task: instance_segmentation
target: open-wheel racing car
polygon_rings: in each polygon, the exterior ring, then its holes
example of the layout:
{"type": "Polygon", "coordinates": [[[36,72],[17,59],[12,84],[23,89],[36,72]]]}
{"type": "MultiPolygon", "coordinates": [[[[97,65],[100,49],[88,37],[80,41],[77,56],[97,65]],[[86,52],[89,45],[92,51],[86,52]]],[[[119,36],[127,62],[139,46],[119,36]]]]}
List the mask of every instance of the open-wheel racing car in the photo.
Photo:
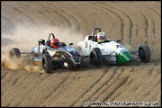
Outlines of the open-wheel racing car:
{"type": "Polygon", "coordinates": [[[9,54],[9,58],[13,60],[20,58],[22,54],[32,55],[32,61],[35,62],[42,62],[42,67],[45,72],[49,73],[53,70],[58,68],[59,67],[65,67],[73,69],[78,69],[80,68],[82,59],[80,54],[79,54],[77,50],[70,46],[74,44],[72,43],[70,43],[68,47],[64,42],[59,42],[59,48],[54,48],[50,46],[50,38],[55,39],[55,37],[53,33],[50,33],[48,38],[45,43],[45,40],[43,39],[39,39],[38,42],[38,46],[33,47],[31,52],[20,52],[19,48],[14,48],[10,49],[9,54]]]}
{"type": "Polygon", "coordinates": [[[102,35],[102,32],[104,35],[104,31],[103,33],[100,28],[96,28],[92,31],[92,35],[87,35],[84,40],[85,41],[80,41],[78,44],[78,48],[80,53],[83,58],[89,57],[90,63],[95,66],[97,67],[101,65],[102,61],[105,61],[109,63],[107,64],[120,64],[118,65],[125,63],[130,62],[137,59],[140,59],[140,61],[145,63],[149,62],[151,55],[149,46],[146,44],[144,44],[140,45],[138,49],[134,51],[129,51],[124,47],[120,44],[119,45],[120,40],[114,41],[105,38],[107,36],[102,35]],[[98,39],[101,39],[101,40],[102,41],[102,37],[106,39],[102,42],[99,42],[98,43],[98,39]],[[98,34],[101,33],[101,35],[100,37],[98,34]]]}

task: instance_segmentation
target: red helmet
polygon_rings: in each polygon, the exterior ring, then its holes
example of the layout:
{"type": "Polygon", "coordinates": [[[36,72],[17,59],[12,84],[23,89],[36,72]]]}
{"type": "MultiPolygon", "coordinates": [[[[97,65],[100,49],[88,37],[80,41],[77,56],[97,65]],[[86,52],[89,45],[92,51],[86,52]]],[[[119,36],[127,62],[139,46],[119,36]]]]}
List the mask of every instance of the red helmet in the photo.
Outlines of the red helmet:
{"type": "Polygon", "coordinates": [[[60,47],[59,44],[59,40],[56,38],[52,39],[50,42],[50,46],[51,46],[55,48],[59,48],[60,47]]]}

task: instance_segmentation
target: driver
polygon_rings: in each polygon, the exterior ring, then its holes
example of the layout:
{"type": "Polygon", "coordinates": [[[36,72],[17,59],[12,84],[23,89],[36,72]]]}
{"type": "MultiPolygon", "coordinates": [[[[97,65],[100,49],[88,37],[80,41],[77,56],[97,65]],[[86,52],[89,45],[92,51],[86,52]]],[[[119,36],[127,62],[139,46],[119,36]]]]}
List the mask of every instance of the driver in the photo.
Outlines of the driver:
{"type": "Polygon", "coordinates": [[[59,40],[56,38],[52,39],[50,42],[50,46],[52,46],[54,48],[59,48],[60,47],[59,44],[59,40]]]}
{"type": "Polygon", "coordinates": [[[102,43],[106,41],[106,36],[104,32],[99,32],[97,35],[97,41],[98,43],[102,43]]]}

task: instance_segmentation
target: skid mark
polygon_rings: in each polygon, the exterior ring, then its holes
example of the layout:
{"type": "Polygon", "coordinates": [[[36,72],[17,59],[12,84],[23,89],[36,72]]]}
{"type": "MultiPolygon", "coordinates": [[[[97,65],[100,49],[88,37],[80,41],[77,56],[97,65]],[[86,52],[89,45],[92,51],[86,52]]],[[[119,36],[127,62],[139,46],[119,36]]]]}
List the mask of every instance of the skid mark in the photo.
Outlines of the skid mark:
{"type": "Polygon", "coordinates": [[[15,86],[20,78],[23,76],[25,76],[23,75],[27,73],[22,72],[24,73],[18,74],[14,77],[13,84],[13,86],[15,86]]]}
{"type": "MultiPolygon", "coordinates": [[[[94,89],[94,92],[90,95],[87,97],[85,97],[87,98],[83,100],[86,102],[87,101],[93,100],[91,99],[95,97],[94,96],[98,95],[96,96],[98,96],[102,94],[103,93],[99,91],[102,91],[100,90],[105,91],[101,89],[104,87],[106,87],[107,83],[109,82],[113,79],[116,74],[116,71],[120,68],[116,67],[118,68],[114,69],[110,77],[110,78],[105,81],[103,81],[105,82],[100,85],[99,85],[98,89],[97,87],[95,91],[94,89]]],[[[109,70],[107,74],[108,74],[110,70],[109,70]]],[[[100,81],[99,83],[101,83],[100,81]]],[[[97,99],[93,99],[95,100],[97,99]]],[[[105,77],[106,77],[106,76],[105,75],[105,77]]],[[[96,85],[97,85],[97,84],[96,83],[96,85]]]]}
{"type": "MultiPolygon", "coordinates": [[[[121,80],[121,77],[124,71],[124,69],[119,70],[118,68],[117,72],[118,70],[118,74],[111,79],[110,82],[111,83],[106,84],[108,85],[102,88],[103,89],[101,93],[100,91],[100,95],[99,93],[93,100],[99,100],[99,102],[101,98],[102,100],[105,96],[105,93],[108,91],[110,90],[108,89],[112,90],[110,89],[117,86],[115,85],[119,83],[116,83],[120,81],[118,80],[121,80]]],[[[123,77],[122,76],[122,78],[123,78],[123,77]]]]}
{"type": "Polygon", "coordinates": [[[63,82],[60,82],[57,86],[53,88],[54,89],[49,92],[51,93],[48,93],[48,95],[44,97],[44,100],[47,100],[59,87],[68,80],[68,76],[67,78],[65,78],[61,81],[63,82]]]}
{"type": "MultiPolygon", "coordinates": [[[[122,15],[126,16],[128,19],[129,20],[129,45],[131,45],[130,41],[132,39],[133,22],[129,15],[128,16],[127,13],[120,10],[118,8],[110,7],[120,12],[120,13],[122,13],[122,15]]],[[[119,14],[119,13],[118,14],[119,14]]],[[[119,15],[118,15],[119,16],[119,15]]],[[[123,20],[123,19],[122,20],[123,20]]]]}
{"type": "MultiPolygon", "coordinates": [[[[146,17],[143,13],[141,13],[144,18],[145,22],[145,26],[144,31],[145,31],[145,35],[148,39],[148,21],[146,17]]],[[[146,44],[149,42],[146,42],[148,41],[144,42],[146,44]]]]}
{"type": "MultiPolygon", "coordinates": [[[[46,77],[43,77],[43,78],[39,78],[39,80],[38,79],[36,79],[32,81],[32,85],[29,85],[33,87],[30,87],[28,86],[29,88],[26,88],[24,91],[27,91],[28,92],[22,93],[23,91],[20,91],[20,95],[21,93],[23,94],[23,98],[21,94],[21,97],[19,97],[19,95],[18,96],[19,98],[17,98],[16,94],[13,98],[15,98],[15,100],[17,100],[16,103],[13,103],[14,101],[12,102],[13,105],[12,106],[19,106],[20,103],[24,100],[24,98],[26,98],[33,91],[33,89],[37,88],[38,87],[39,87],[42,82],[44,82],[45,79],[48,79],[49,75],[46,75],[46,77]],[[28,91],[26,89],[30,89],[28,91]],[[36,84],[34,85],[34,83],[36,84]],[[39,83],[41,83],[39,84],[39,83]]],[[[25,82],[24,85],[23,85],[24,87],[26,86],[24,86],[26,84],[26,81],[23,81],[23,76],[22,77],[21,76],[19,80],[17,80],[17,84],[15,85],[15,88],[16,88],[18,87],[21,86],[22,82],[25,82]]],[[[33,74],[29,73],[30,74],[26,73],[26,74],[28,74],[28,75],[25,75],[30,78],[34,76],[37,76],[37,78],[39,77],[39,75],[33,73],[33,74]],[[31,77],[30,76],[31,76],[31,77]]],[[[27,82],[30,82],[30,81],[27,81],[27,82]]],[[[18,92],[18,91],[15,91],[15,92],[18,92]]],[[[30,79],[27,79],[30,80],[30,79]]]]}
{"type": "Polygon", "coordinates": [[[70,107],[75,106],[76,103],[85,96],[86,96],[86,94],[98,83],[101,79],[102,81],[102,79],[108,70],[108,68],[106,68],[101,76],[90,86],[88,88],[75,102],[71,105],[72,106],[70,107]]]}
{"type": "MultiPolygon", "coordinates": [[[[8,74],[10,73],[8,72],[1,72],[1,83],[3,80],[7,75],[8,74]]],[[[1,71],[3,71],[2,69],[1,71]]]]}
{"type": "MultiPolygon", "coordinates": [[[[121,81],[120,79],[116,82],[116,84],[114,82],[115,88],[109,92],[108,96],[107,96],[102,100],[103,102],[107,101],[118,89],[120,89],[121,86],[123,86],[127,82],[128,78],[130,77],[128,76],[122,79],[121,81]],[[116,85],[116,84],[118,84],[116,85]]],[[[109,89],[109,88],[108,88],[109,89]]]]}
{"type": "MultiPolygon", "coordinates": [[[[20,21],[20,23],[24,22],[24,18],[26,19],[28,19],[29,22],[32,22],[33,24],[38,25],[36,24],[35,20],[32,19],[29,15],[28,15],[26,13],[24,14],[23,10],[22,9],[19,9],[19,7],[17,7],[16,6],[14,7],[14,5],[11,5],[11,4],[5,4],[7,5],[16,11],[15,12],[19,12],[18,16],[16,18],[20,19],[18,21],[20,21]],[[20,16],[25,18],[24,18],[20,18],[20,16]]],[[[20,7],[21,8],[21,7],[20,7]]]]}
{"type": "Polygon", "coordinates": [[[73,21],[73,25],[71,25],[75,27],[75,24],[77,29],[79,32],[81,28],[80,27],[81,24],[79,23],[76,17],[72,14],[69,14],[74,12],[67,13],[69,12],[67,11],[68,12],[65,11],[62,12],[66,15],[69,15],[70,19],[69,17],[69,20],[73,21]]]}
{"type": "Polygon", "coordinates": [[[65,103],[65,104],[69,103],[69,106],[73,106],[71,104],[77,100],[79,96],[80,97],[88,88],[89,90],[90,85],[96,80],[101,77],[104,72],[99,73],[97,70],[95,70],[93,75],[90,75],[92,74],[88,72],[86,75],[86,73],[82,73],[81,77],[80,75],[79,78],[75,79],[75,82],[70,88],[66,89],[66,92],[63,92],[62,95],[59,96],[59,98],[62,98],[60,99],[59,99],[52,104],[52,105],[56,105],[54,104],[58,103],[56,104],[61,105],[61,103],[65,103]],[[61,100],[63,98],[69,98],[69,100],[65,101],[66,100],[61,100]],[[92,78],[96,76],[96,78],[92,79],[92,78]],[[71,95],[71,97],[68,96],[71,95]],[[74,91],[76,92],[73,92],[74,91]]]}
{"type": "Polygon", "coordinates": [[[66,77],[67,77],[67,78],[66,82],[62,83],[52,94],[51,92],[51,95],[46,99],[45,100],[43,103],[42,102],[40,106],[47,106],[46,103],[50,103],[51,99],[52,101],[53,99],[52,104],[54,100],[55,102],[55,99],[60,97],[60,95],[61,95],[65,92],[67,91],[65,90],[69,90],[67,89],[72,88],[70,87],[76,83],[76,78],[77,80],[79,76],[77,74],[77,77],[75,72],[67,74],[69,73],[67,72],[65,73],[60,74],[64,76],[66,77]]]}
{"type": "MultiPolygon", "coordinates": [[[[66,78],[62,80],[58,79],[59,80],[54,82],[56,83],[50,84],[52,83],[51,81],[55,76],[56,75],[52,75],[47,78],[45,78],[38,83],[35,81],[36,86],[35,86],[30,90],[29,91],[29,92],[24,94],[23,98],[18,102],[20,103],[17,103],[17,106],[26,106],[27,103],[29,106],[33,106],[31,105],[35,104],[35,106],[40,104],[44,99],[44,97],[49,95],[49,93],[53,91],[54,89],[55,91],[55,87],[58,88],[59,84],[64,82],[68,79],[66,78]],[[35,94],[39,94],[39,93],[42,94],[37,96],[39,97],[34,97],[35,94]],[[46,85],[49,84],[48,86],[46,85]],[[28,98],[31,97],[30,99],[28,98]],[[33,100],[31,101],[28,100],[33,100]]],[[[56,76],[60,77],[59,76],[61,75],[57,74],[56,76]]],[[[57,80],[57,78],[54,79],[57,80]]]]}
{"type": "MultiPolygon", "coordinates": [[[[21,8],[26,8],[24,7],[28,8],[32,11],[27,10],[27,11],[32,12],[33,9],[34,11],[39,13],[39,15],[42,15],[40,16],[38,16],[42,18],[40,19],[42,19],[43,18],[45,22],[46,25],[47,23],[53,25],[55,25],[51,18],[47,15],[45,14],[48,12],[40,11],[39,9],[35,8],[37,6],[32,6],[31,4],[29,5],[25,3],[21,2],[23,3],[21,3],[23,7],[21,8]],[[31,8],[29,8],[29,7],[30,7],[31,8]],[[42,16],[44,16],[42,17],[41,16],[42,16]]],[[[43,8],[47,8],[42,6],[41,6],[43,8]]],[[[36,5],[35,3],[34,5],[36,5]]],[[[39,3],[39,5],[40,5],[40,4],[39,3]]],[[[43,24],[44,24],[44,23],[43,22],[43,24]]]]}
{"type": "MultiPolygon", "coordinates": [[[[113,9],[116,9],[114,7],[111,7],[111,6],[108,7],[102,4],[100,4],[101,8],[105,9],[105,10],[107,10],[117,16],[117,18],[119,18],[121,24],[119,25],[122,26],[120,27],[120,35],[119,36],[121,36],[121,40],[123,40],[123,36],[124,36],[124,22],[122,18],[117,12],[115,12],[113,9]],[[109,9],[112,8],[112,10],[109,9]]],[[[114,27],[113,28],[114,28],[114,27]]],[[[114,29],[115,30],[115,29],[114,29]]],[[[121,43],[122,43],[122,42],[121,43]]]]}

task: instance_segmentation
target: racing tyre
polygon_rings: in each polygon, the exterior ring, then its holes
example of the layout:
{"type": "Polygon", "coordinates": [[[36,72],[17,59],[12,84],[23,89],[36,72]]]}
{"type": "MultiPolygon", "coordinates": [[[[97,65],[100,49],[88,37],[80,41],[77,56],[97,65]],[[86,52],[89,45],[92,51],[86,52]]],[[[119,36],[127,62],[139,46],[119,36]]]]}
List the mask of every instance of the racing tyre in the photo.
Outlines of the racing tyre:
{"type": "Polygon", "coordinates": [[[9,54],[9,58],[13,60],[20,58],[21,54],[19,49],[17,48],[12,48],[11,50],[10,48],[9,54]]]}
{"type": "Polygon", "coordinates": [[[145,44],[141,45],[140,44],[138,51],[140,60],[145,63],[149,62],[151,55],[149,46],[145,44]]]}
{"type": "Polygon", "coordinates": [[[47,73],[50,73],[52,70],[52,61],[51,57],[47,54],[46,54],[42,56],[42,66],[43,70],[47,73]]]}
{"type": "Polygon", "coordinates": [[[94,48],[90,54],[90,62],[93,66],[97,67],[101,66],[102,60],[102,54],[100,50],[101,49],[96,48],[95,49],[94,48]]]}

